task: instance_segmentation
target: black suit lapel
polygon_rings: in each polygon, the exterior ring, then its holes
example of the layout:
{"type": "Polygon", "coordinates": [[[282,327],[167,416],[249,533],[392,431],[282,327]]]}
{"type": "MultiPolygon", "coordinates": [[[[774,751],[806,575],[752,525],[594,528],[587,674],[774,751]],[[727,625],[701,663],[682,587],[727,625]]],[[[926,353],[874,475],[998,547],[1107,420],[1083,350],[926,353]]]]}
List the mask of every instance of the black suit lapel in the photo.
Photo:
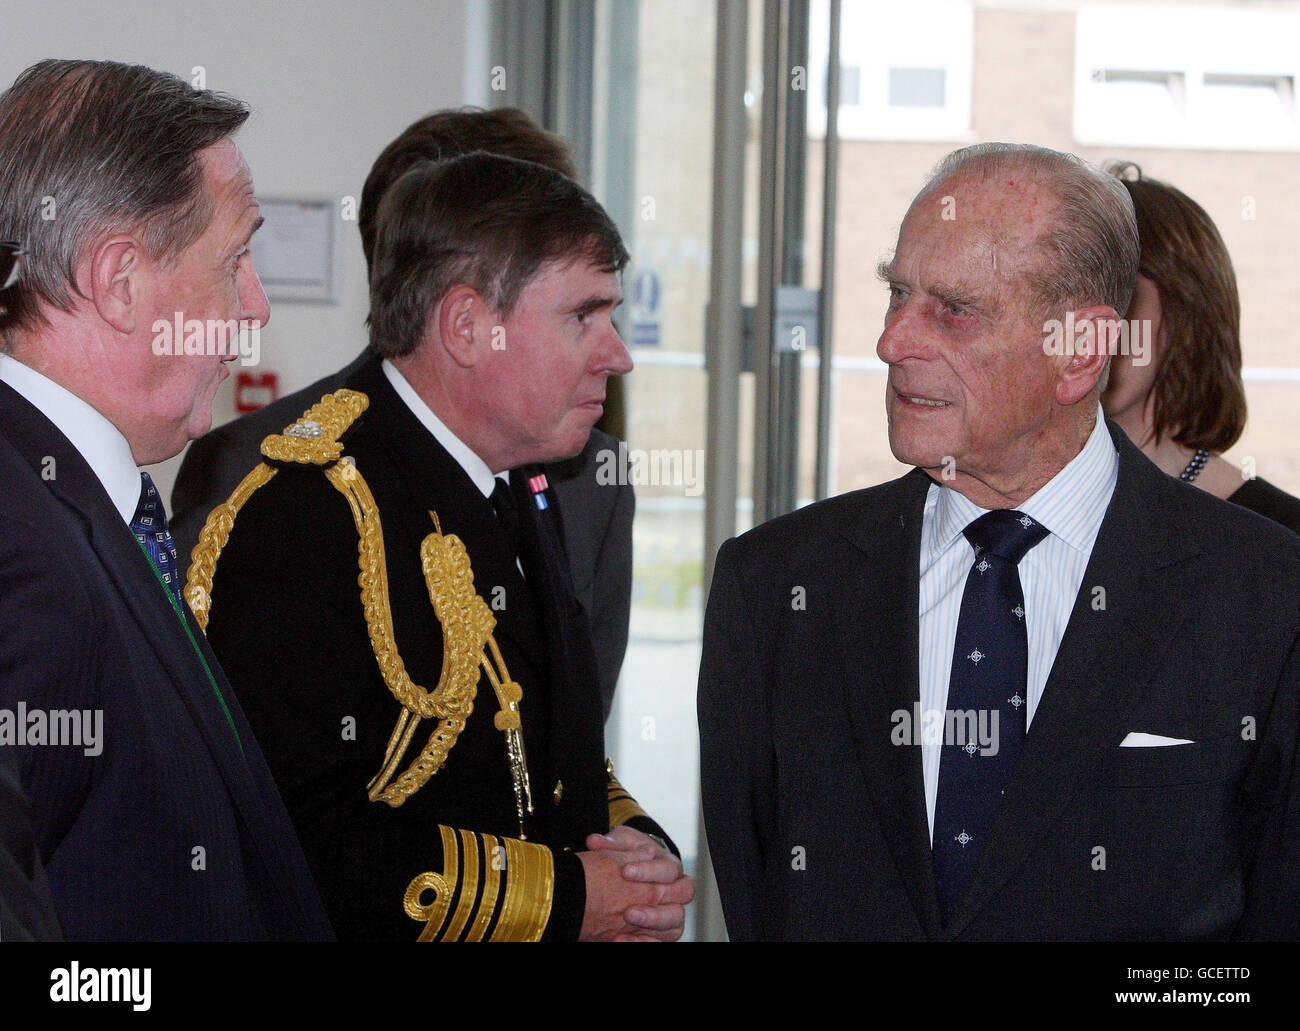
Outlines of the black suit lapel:
{"type": "Polygon", "coordinates": [[[534,466],[511,471],[511,487],[521,512],[521,560],[539,606],[546,633],[546,661],[551,728],[563,728],[563,739],[549,748],[545,785],[566,784],[570,793],[582,789],[585,796],[558,810],[555,822],[564,821],[565,826],[554,826],[557,840],[580,841],[585,833],[607,827],[608,808],[604,786],[592,780],[590,771],[601,767],[605,749],[597,667],[587,618],[578,601],[564,548],[560,514],[553,490],[545,482],[542,467],[534,466]]]}
{"type": "Polygon", "coordinates": [[[917,470],[890,485],[891,496],[865,513],[860,523],[845,530],[829,572],[835,593],[831,612],[846,675],[842,680],[859,758],[869,790],[875,801],[877,817],[918,920],[927,938],[938,937],[940,922],[926,812],[920,747],[892,745],[893,714],[902,710],[912,720],[919,697],[918,576],[922,519],[930,477],[917,470]]]}
{"type": "Polygon", "coordinates": [[[1052,824],[1107,747],[1118,744],[1129,713],[1173,646],[1192,598],[1172,592],[1160,580],[1172,566],[1198,553],[1195,531],[1180,519],[1176,482],[1153,466],[1113,424],[1107,423],[1120,455],[1117,485],[1093,549],[1076,602],[1006,795],[967,891],[946,934],[958,936],[1016,870],[1045,829],[1052,824]],[[1104,608],[1095,607],[1096,588],[1104,589],[1104,608]]]}
{"type": "MultiPolygon", "coordinates": [[[[149,646],[151,654],[138,656],[140,663],[153,661],[183,700],[231,794],[250,827],[262,826],[263,805],[240,747],[195,651],[188,641],[163,587],[158,581],[137,542],[90,467],[63,434],[47,418],[9,387],[0,383],[0,425],[34,469],[39,471],[46,456],[54,458],[55,475],[48,481],[50,489],[85,526],[89,542],[149,646]]],[[[228,707],[235,697],[210,650],[205,656],[228,707]]],[[[240,736],[251,734],[244,725],[240,736]]]]}

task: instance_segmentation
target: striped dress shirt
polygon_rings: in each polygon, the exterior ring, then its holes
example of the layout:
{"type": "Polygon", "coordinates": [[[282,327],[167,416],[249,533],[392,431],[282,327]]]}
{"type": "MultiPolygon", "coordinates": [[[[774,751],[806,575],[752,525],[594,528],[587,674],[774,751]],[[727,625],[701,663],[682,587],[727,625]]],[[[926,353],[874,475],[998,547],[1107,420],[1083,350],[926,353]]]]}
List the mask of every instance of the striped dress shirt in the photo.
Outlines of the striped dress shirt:
{"type": "MultiPolygon", "coordinates": [[[[1050,534],[1018,564],[1025,601],[1028,660],[1026,724],[1030,727],[1081,586],[1091,552],[1117,480],[1118,456],[1099,407],[1095,427],[1082,450],[1053,478],[1017,508],[1045,525],[1050,534]]],[[[924,509],[920,554],[919,611],[919,672],[922,727],[943,727],[957,625],[965,582],[974,561],[973,550],[961,531],[986,512],[955,490],[935,484],[930,485],[924,509]]],[[[942,733],[922,735],[921,745],[926,806],[931,838],[933,832],[942,743],[942,733]]]]}

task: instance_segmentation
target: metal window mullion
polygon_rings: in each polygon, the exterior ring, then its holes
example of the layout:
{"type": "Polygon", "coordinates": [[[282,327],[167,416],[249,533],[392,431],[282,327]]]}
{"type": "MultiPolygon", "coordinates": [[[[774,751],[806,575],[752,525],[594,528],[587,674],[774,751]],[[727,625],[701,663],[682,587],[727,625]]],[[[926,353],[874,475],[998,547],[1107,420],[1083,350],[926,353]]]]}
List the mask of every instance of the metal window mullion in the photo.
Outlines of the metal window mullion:
{"type": "Polygon", "coordinates": [[[760,523],[778,513],[773,493],[779,482],[780,443],[776,416],[779,388],[774,332],[776,292],[781,270],[784,217],[786,69],[788,62],[788,0],[764,0],[762,109],[759,166],[759,229],[758,284],[753,332],[753,357],[755,376],[755,409],[753,488],[755,524],[760,523]]]}
{"type": "MultiPolygon", "coordinates": [[[[740,382],[742,367],[743,329],[742,302],[745,163],[748,121],[744,100],[747,68],[748,2],[717,0],[716,9],[714,136],[712,178],[710,296],[706,341],[708,388],[707,393],[706,442],[709,465],[705,495],[704,588],[709,589],[717,549],[735,533],[738,490],[740,382]]],[[[696,940],[723,940],[725,924],[714,878],[702,814],[698,824],[697,902],[695,908],[696,940]]]]}
{"type": "Polygon", "coordinates": [[[497,0],[492,9],[491,62],[505,70],[505,90],[493,90],[491,95],[493,107],[517,107],[541,124],[548,124],[548,90],[545,52],[537,49],[536,40],[547,38],[550,19],[549,4],[522,0],[497,0]]]}
{"type": "Polygon", "coordinates": [[[826,124],[823,149],[823,178],[821,264],[819,310],[819,350],[815,498],[822,499],[829,496],[834,362],[833,340],[838,172],[838,114],[841,75],[840,58],[841,0],[830,0],[827,69],[826,124]]]}
{"type": "Polygon", "coordinates": [[[548,95],[547,126],[568,140],[580,181],[590,182],[592,173],[594,52],[595,48],[595,0],[552,0],[549,4],[547,61],[546,76],[548,95]]]}

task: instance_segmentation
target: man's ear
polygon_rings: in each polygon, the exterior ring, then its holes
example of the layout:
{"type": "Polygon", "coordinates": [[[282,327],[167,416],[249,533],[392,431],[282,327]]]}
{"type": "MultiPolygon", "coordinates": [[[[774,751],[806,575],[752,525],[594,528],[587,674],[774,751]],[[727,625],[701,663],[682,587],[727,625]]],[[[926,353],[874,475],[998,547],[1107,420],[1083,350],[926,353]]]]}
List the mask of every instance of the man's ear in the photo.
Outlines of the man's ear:
{"type": "Polygon", "coordinates": [[[438,335],[443,347],[455,362],[463,368],[471,368],[481,360],[487,336],[490,332],[491,310],[478,292],[469,285],[460,284],[453,287],[445,294],[434,315],[438,335]]]}
{"type": "Polygon", "coordinates": [[[143,248],[135,238],[128,235],[115,235],[98,244],[92,254],[89,264],[89,289],[88,296],[102,319],[123,334],[133,333],[142,317],[143,278],[147,262],[143,248]]]}
{"type": "Polygon", "coordinates": [[[1115,310],[1107,305],[1095,305],[1074,312],[1072,339],[1065,341],[1065,353],[1061,356],[1056,393],[1056,401],[1063,405],[1072,405],[1088,395],[1102,379],[1110,356],[1119,350],[1121,320],[1115,310]]]}

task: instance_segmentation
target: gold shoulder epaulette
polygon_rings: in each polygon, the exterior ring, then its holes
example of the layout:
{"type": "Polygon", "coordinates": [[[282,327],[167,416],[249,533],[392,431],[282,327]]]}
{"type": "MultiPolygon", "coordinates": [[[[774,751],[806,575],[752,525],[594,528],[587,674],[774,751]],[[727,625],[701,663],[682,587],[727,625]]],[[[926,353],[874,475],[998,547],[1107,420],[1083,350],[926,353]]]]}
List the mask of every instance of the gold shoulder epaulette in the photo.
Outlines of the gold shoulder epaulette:
{"type": "MultiPolygon", "coordinates": [[[[261,453],[271,460],[324,466],[338,462],[343,447],[338,440],[369,405],[369,398],[361,392],[342,389],[324,396],[281,434],[267,436],[262,443],[261,453]]],[[[227,500],[209,513],[193,551],[184,591],[185,597],[201,628],[206,631],[211,604],[212,581],[217,561],[227,542],[238,512],[253,494],[277,475],[277,467],[262,461],[250,471],[227,500]]]]}
{"type": "Polygon", "coordinates": [[[369,407],[369,399],[363,392],[341,389],[325,396],[299,419],[280,434],[269,435],[262,441],[261,454],[274,461],[322,466],[337,462],[342,450],[340,439],[356,420],[369,407]]]}

